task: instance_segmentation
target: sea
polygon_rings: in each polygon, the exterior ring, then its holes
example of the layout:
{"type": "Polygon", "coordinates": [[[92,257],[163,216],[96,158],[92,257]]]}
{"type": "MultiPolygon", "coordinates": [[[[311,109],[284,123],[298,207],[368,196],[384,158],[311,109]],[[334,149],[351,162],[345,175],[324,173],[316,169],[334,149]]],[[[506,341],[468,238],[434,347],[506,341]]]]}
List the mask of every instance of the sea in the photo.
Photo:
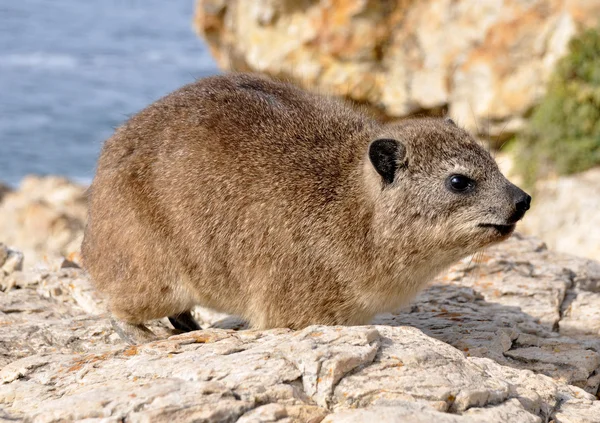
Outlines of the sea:
{"type": "Polygon", "coordinates": [[[59,174],[84,184],[91,182],[102,142],[127,118],[155,100],[185,84],[219,71],[205,44],[192,29],[194,0],[1,0],[0,5],[0,182],[14,186],[27,174],[59,174]]]}

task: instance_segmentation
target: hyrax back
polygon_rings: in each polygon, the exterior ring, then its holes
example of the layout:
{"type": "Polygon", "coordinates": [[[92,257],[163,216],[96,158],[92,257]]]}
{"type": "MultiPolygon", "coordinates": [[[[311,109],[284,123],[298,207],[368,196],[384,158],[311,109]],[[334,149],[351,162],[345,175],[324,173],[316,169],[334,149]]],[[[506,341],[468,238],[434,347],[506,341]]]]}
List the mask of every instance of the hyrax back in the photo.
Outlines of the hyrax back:
{"type": "Polygon", "coordinates": [[[449,119],[410,120],[388,127],[331,98],[312,94],[291,85],[251,75],[234,74],[203,79],[165,97],[133,117],[105,143],[91,189],[90,214],[83,247],[84,260],[97,288],[108,296],[114,317],[137,326],[150,319],[181,315],[189,325],[174,317],[177,327],[195,329],[188,312],[196,304],[244,317],[255,327],[301,327],[311,324],[366,324],[377,313],[396,309],[410,298],[433,276],[451,263],[483,247],[506,238],[527,209],[530,198],[504,178],[487,152],[449,119]]]}

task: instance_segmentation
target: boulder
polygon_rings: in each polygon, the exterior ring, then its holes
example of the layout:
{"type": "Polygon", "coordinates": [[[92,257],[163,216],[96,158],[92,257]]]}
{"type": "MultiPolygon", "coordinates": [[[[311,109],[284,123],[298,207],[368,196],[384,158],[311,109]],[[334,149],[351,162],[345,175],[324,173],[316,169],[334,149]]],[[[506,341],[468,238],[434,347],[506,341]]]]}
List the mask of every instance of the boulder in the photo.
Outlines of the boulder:
{"type": "Polygon", "coordinates": [[[543,237],[551,249],[600,260],[600,168],[594,168],[585,172],[569,176],[556,177],[548,180],[538,182],[532,206],[521,226],[521,230],[525,233],[543,237]]]}
{"type": "Polygon", "coordinates": [[[36,176],[29,176],[23,179],[18,189],[6,194],[0,204],[0,241],[7,245],[14,246],[24,252],[26,259],[26,266],[30,267],[41,262],[51,263],[64,256],[70,256],[71,260],[79,261],[79,252],[87,215],[85,188],[71,182],[64,178],[55,176],[40,177],[36,176]]]}
{"type": "Polygon", "coordinates": [[[496,137],[506,137],[523,127],[524,118],[544,93],[546,84],[557,60],[566,53],[570,39],[584,28],[596,25],[600,14],[600,1],[495,0],[482,3],[476,0],[440,0],[418,1],[395,0],[383,2],[359,0],[309,0],[300,2],[292,0],[197,0],[194,24],[197,31],[207,42],[214,57],[223,69],[263,72],[277,77],[290,78],[309,88],[348,98],[389,118],[396,118],[422,112],[437,112],[448,109],[450,115],[470,130],[496,137]]]}

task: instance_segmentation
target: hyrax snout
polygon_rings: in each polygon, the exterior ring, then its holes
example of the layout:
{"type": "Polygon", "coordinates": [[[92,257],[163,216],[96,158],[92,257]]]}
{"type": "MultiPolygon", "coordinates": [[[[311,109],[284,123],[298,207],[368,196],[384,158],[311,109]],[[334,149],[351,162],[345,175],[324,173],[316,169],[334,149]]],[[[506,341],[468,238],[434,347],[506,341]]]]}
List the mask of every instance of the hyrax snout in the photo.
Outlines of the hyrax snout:
{"type": "Polygon", "coordinates": [[[199,328],[189,312],[196,304],[240,316],[257,328],[282,327],[299,328],[312,324],[351,325],[368,323],[376,313],[394,310],[409,300],[437,273],[461,258],[508,237],[529,207],[530,197],[503,177],[492,157],[469,134],[448,119],[411,119],[387,126],[334,99],[307,92],[292,85],[248,74],[233,74],[203,79],[180,89],[144,109],[119,128],[104,145],[90,193],[89,219],[83,246],[84,261],[98,290],[106,294],[120,334],[133,343],[151,335],[142,323],[167,316],[176,328],[189,331],[199,328]]]}

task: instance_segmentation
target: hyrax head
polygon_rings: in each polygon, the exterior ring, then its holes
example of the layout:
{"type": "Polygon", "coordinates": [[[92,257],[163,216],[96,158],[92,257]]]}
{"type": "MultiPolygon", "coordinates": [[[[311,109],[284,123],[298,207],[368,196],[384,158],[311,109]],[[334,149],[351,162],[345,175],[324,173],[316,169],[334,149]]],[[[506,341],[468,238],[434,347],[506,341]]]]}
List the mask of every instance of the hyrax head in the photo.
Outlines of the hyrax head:
{"type": "Polygon", "coordinates": [[[389,239],[407,232],[413,241],[432,251],[448,251],[447,260],[454,260],[509,237],[518,222],[529,208],[531,197],[506,179],[489,153],[466,132],[449,119],[429,119],[408,120],[384,127],[383,131],[369,145],[367,165],[370,169],[371,191],[376,193],[376,217],[389,239]]]}

